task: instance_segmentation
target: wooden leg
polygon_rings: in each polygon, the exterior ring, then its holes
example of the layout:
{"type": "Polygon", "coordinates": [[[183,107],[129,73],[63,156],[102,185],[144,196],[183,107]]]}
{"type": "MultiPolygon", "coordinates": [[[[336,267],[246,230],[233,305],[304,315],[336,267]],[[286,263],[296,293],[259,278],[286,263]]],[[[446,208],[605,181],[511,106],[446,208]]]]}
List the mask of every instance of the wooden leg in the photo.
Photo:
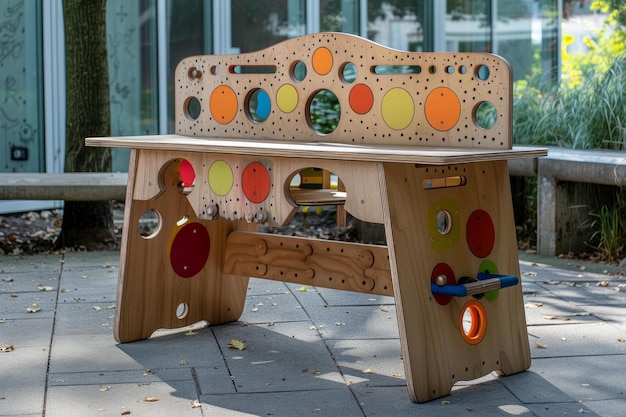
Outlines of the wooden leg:
{"type": "Polygon", "coordinates": [[[476,379],[496,369],[508,374],[524,371],[531,365],[521,288],[521,284],[491,292],[481,297],[435,297],[431,291],[431,282],[441,274],[451,283],[464,277],[475,278],[479,271],[519,276],[519,269],[508,173],[506,161],[493,162],[434,167],[415,166],[408,164],[383,164],[384,174],[380,176],[383,195],[383,206],[394,290],[407,383],[411,400],[424,402],[449,394],[456,381],[476,379]]]}
{"type": "MultiPolygon", "coordinates": [[[[118,285],[116,318],[114,334],[117,341],[127,342],[148,338],[155,330],[163,328],[170,329],[190,325],[202,320],[215,324],[238,320],[244,306],[248,277],[227,275],[221,271],[228,234],[234,230],[255,231],[257,226],[243,221],[233,222],[221,219],[215,220],[198,220],[186,196],[176,187],[169,187],[153,199],[145,200],[127,199],[118,285]],[[138,230],[142,215],[151,210],[157,215],[159,225],[152,235],[142,236],[138,230]]],[[[129,184],[134,177],[131,173],[129,184]]]]}

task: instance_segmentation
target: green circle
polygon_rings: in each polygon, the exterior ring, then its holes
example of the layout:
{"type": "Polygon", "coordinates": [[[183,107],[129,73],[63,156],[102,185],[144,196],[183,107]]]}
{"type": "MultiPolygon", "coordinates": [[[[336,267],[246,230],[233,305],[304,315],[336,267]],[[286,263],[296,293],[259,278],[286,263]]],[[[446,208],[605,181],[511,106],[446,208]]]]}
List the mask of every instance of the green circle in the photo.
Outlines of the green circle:
{"type": "MultiPolygon", "coordinates": [[[[499,274],[497,265],[493,261],[486,259],[479,265],[479,272],[486,273],[495,274],[499,274]]],[[[485,298],[490,301],[496,300],[499,294],[499,290],[496,289],[485,293],[485,298]]]]}
{"type": "Polygon", "coordinates": [[[222,196],[226,195],[231,189],[234,182],[234,178],[232,170],[229,164],[222,160],[217,160],[211,166],[208,175],[209,184],[212,191],[216,194],[222,196]]]}
{"type": "Polygon", "coordinates": [[[460,238],[460,232],[462,228],[459,214],[460,210],[458,201],[452,198],[445,198],[436,202],[429,207],[427,215],[428,230],[431,240],[431,246],[433,250],[440,252],[444,252],[449,250],[456,246],[460,238]],[[442,212],[446,212],[446,224],[445,233],[442,232],[439,226],[438,218],[442,212]]]}

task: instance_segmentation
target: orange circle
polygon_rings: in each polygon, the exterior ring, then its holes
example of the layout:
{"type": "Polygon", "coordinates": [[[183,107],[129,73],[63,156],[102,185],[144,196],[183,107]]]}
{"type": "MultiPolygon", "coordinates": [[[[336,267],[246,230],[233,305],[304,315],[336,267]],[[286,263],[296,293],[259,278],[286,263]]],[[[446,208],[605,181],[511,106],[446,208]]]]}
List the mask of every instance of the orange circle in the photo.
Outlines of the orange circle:
{"type": "Polygon", "coordinates": [[[236,94],[229,86],[220,85],[211,93],[209,105],[212,116],[218,123],[225,124],[230,123],[234,118],[238,109],[238,104],[236,94]]]}
{"type": "Polygon", "coordinates": [[[450,89],[446,87],[438,87],[429,94],[425,102],[425,115],[428,122],[432,128],[441,131],[446,131],[454,127],[459,120],[461,109],[459,100],[456,94],[450,89]]]}
{"type": "Polygon", "coordinates": [[[351,90],[349,96],[349,102],[350,106],[355,113],[362,114],[369,112],[373,105],[373,94],[371,90],[367,85],[363,84],[356,84],[351,90]]]}
{"type": "Polygon", "coordinates": [[[475,300],[470,300],[462,307],[459,319],[459,327],[462,337],[468,344],[475,345],[481,342],[486,334],[487,324],[487,314],[482,304],[475,300]],[[464,318],[466,312],[470,314],[470,327],[466,330],[464,327],[464,318]]]}
{"type": "Polygon", "coordinates": [[[312,57],[312,64],[314,71],[320,75],[325,75],[329,73],[332,68],[333,63],[333,59],[332,54],[328,48],[322,47],[316,49],[312,57]]]}

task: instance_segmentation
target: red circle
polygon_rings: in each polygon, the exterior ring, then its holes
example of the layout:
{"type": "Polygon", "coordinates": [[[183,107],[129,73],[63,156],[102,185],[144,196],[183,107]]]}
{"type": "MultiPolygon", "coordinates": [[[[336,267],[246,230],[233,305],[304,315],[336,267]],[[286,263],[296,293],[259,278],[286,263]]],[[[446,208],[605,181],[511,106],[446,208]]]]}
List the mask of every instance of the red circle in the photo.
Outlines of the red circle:
{"type": "Polygon", "coordinates": [[[493,222],[490,216],[486,211],[480,209],[474,211],[469,217],[466,228],[466,237],[469,248],[474,255],[480,258],[484,258],[488,256],[493,249],[495,241],[495,231],[493,222]]]}
{"type": "Polygon", "coordinates": [[[264,201],[269,194],[271,187],[271,182],[269,173],[265,167],[260,163],[256,162],[253,162],[247,165],[242,174],[242,187],[244,194],[248,200],[254,203],[260,203],[264,201]]]}
{"type": "Polygon", "coordinates": [[[207,230],[202,224],[195,222],[184,225],[176,234],[171,245],[170,260],[172,267],[177,275],[184,278],[189,278],[200,272],[204,267],[209,255],[210,247],[210,238],[207,230]]]}
{"type": "Polygon", "coordinates": [[[364,114],[369,112],[373,105],[373,94],[371,90],[367,85],[363,84],[356,84],[351,90],[349,96],[349,104],[353,111],[359,114],[364,114]]]}
{"type": "MultiPolygon", "coordinates": [[[[437,276],[444,275],[447,279],[447,285],[452,285],[456,284],[456,280],[455,275],[451,267],[444,263],[440,263],[435,266],[432,272],[431,277],[431,283],[436,283],[437,276]]],[[[436,301],[441,305],[446,305],[452,300],[452,296],[433,294],[436,301]]]]}
{"type": "Polygon", "coordinates": [[[179,170],[179,174],[184,187],[191,187],[195,180],[195,171],[191,163],[187,159],[182,159],[180,163],[179,170]]]}

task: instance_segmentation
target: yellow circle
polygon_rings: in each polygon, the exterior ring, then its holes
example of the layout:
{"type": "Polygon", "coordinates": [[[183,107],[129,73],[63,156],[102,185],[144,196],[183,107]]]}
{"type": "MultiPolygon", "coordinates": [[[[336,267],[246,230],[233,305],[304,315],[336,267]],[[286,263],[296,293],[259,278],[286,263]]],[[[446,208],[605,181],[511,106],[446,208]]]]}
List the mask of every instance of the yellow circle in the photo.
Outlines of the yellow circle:
{"type": "Polygon", "coordinates": [[[414,103],[409,93],[402,88],[396,87],[388,91],[385,95],[382,101],[382,106],[381,110],[382,116],[386,124],[392,129],[399,130],[406,128],[411,123],[414,113],[414,103]]]}
{"type": "Polygon", "coordinates": [[[230,166],[226,161],[218,160],[211,165],[208,175],[209,184],[212,191],[216,194],[222,196],[226,195],[231,189],[234,182],[234,178],[232,170],[230,166]]]}
{"type": "Polygon", "coordinates": [[[298,103],[298,93],[296,89],[293,85],[289,84],[283,84],[278,90],[276,96],[276,102],[280,110],[285,113],[289,113],[293,111],[296,107],[298,103]]]}
{"type": "Polygon", "coordinates": [[[333,59],[332,54],[330,50],[324,47],[319,47],[321,48],[316,49],[312,57],[312,65],[315,72],[320,75],[325,75],[329,73],[332,68],[333,63],[333,59]]]}

